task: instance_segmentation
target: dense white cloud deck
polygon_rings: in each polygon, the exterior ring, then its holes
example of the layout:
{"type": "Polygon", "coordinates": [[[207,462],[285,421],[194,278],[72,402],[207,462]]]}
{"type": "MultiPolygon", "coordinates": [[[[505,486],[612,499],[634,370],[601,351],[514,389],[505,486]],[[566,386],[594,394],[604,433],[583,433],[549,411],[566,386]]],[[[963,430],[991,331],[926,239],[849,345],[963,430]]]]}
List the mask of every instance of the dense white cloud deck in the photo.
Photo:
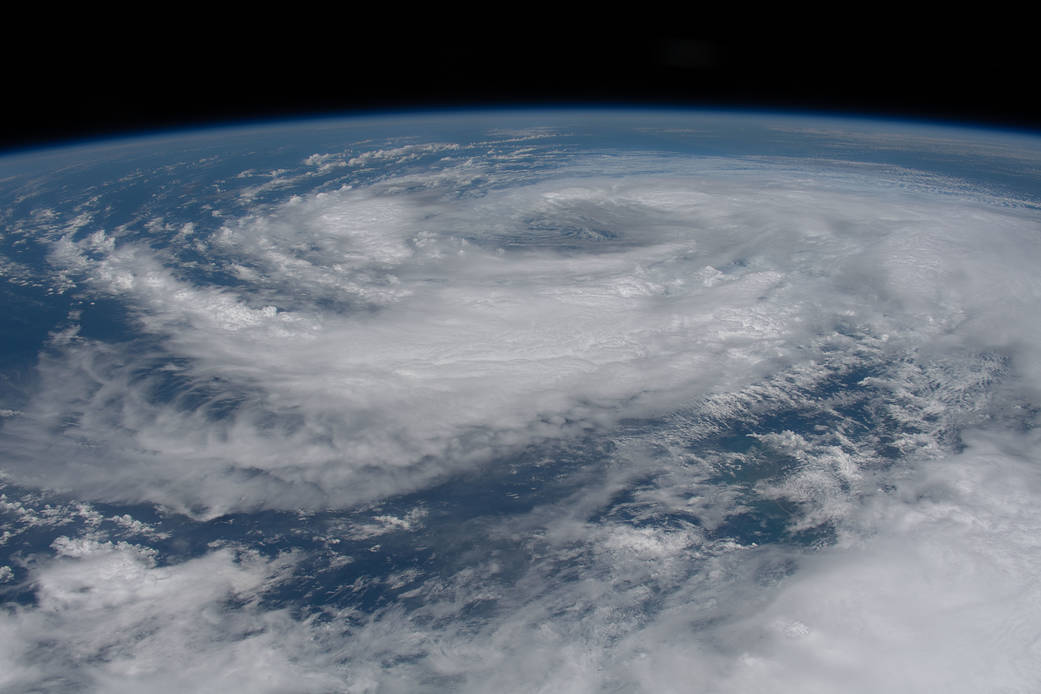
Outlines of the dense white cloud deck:
{"type": "Polygon", "coordinates": [[[30,599],[0,615],[0,683],[10,688],[362,691],[1029,691],[1041,685],[1041,504],[1037,403],[1041,384],[1041,212],[1013,183],[1038,186],[1039,145],[1011,148],[1008,136],[870,127],[855,135],[746,120],[794,150],[768,156],[723,156],[731,121],[712,118],[640,146],[622,142],[637,121],[601,125],[591,142],[564,128],[452,138],[429,123],[430,141],[361,142],[337,151],[303,152],[277,169],[232,171],[198,189],[180,169],[136,168],[115,182],[86,184],[76,198],[50,200],[47,179],[8,178],[7,243],[37,243],[46,262],[35,267],[11,250],[2,269],[13,283],[75,299],[41,345],[34,378],[3,412],[5,545],[14,549],[1,581],[30,599]],[[107,332],[91,328],[99,304],[118,307],[107,332]],[[153,197],[118,214],[138,178],[153,197]],[[180,534],[213,538],[192,552],[174,549],[180,534]],[[147,524],[129,512],[149,504],[166,513],[147,524]],[[177,217],[186,198],[208,213],[191,221],[177,217]],[[28,547],[26,537],[53,528],[50,546],[28,547]],[[219,529],[225,518],[254,529],[240,537],[219,529]],[[690,153],[700,137],[715,142],[713,157],[690,153]],[[979,161],[995,167],[991,186],[980,185],[979,161]]]}

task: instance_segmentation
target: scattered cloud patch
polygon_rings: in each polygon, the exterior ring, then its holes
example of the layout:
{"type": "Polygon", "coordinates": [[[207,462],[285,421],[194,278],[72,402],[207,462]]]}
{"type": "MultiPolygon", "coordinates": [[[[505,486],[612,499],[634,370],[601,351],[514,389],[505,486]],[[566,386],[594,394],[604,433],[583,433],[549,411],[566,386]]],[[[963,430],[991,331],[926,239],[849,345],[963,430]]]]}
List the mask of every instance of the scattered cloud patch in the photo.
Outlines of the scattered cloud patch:
{"type": "Polygon", "coordinates": [[[347,159],[347,166],[355,167],[368,166],[376,164],[387,165],[385,164],[396,165],[415,160],[427,155],[462,149],[459,144],[451,143],[425,143],[405,145],[398,147],[366,151],[347,159]]]}

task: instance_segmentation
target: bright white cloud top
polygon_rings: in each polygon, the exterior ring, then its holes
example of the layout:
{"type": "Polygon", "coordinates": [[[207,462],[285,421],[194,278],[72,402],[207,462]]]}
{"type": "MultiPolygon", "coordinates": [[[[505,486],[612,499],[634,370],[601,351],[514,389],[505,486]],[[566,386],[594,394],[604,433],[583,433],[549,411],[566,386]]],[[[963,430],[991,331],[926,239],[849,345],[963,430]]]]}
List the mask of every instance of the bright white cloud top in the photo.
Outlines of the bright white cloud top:
{"type": "Polygon", "coordinates": [[[725,114],[550,113],[469,115],[308,124],[120,143],[0,159],[7,349],[2,418],[0,685],[11,690],[477,691],[1034,691],[1041,686],[1041,453],[1038,424],[1041,378],[1041,140],[1027,136],[922,126],[725,114]]]}

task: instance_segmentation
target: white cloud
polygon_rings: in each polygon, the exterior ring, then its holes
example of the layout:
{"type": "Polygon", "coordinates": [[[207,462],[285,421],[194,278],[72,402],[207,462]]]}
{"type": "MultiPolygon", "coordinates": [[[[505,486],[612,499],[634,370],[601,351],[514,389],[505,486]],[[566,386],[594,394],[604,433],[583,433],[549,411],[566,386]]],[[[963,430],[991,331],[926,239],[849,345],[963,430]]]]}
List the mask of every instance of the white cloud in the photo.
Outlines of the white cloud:
{"type": "Polygon", "coordinates": [[[891,354],[955,339],[1015,352],[1032,374],[1041,374],[1035,330],[1019,319],[1041,295],[1033,272],[1008,271],[1041,263],[1036,220],[1024,213],[893,191],[835,175],[817,182],[761,165],[761,171],[560,179],[460,200],[398,191],[392,183],[294,198],[278,208],[228,224],[208,241],[208,252],[239,267],[240,286],[199,285],[144,246],[120,242],[99,230],[78,243],[62,237],[51,254],[60,269],[84,274],[93,288],[125,301],[154,346],[125,348],[77,340],[42,362],[44,390],[9,429],[24,462],[10,467],[26,481],[211,513],[273,505],[282,508],[346,505],[423,485],[445,470],[480,464],[509,449],[583,428],[608,426],[620,416],[662,416],[677,406],[739,389],[776,371],[821,361],[814,340],[847,322],[862,332],[891,336],[891,354]],[[180,364],[178,379],[164,379],[153,364],[164,359],[180,364]]]}
{"type": "Polygon", "coordinates": [[[255,603],[258,591],[277,579],[287,563],[221,550],[175,566],[156,566],[152,551],[125,543],[116,544],[62,537],[55,544],[57,556],[37,571],[37,605],[0,614],[0,632],[12,638],[0,639],[0,662],[4,663],[0,683],[11,690],[44,687],[55,690],[128,691],[326,691],[339,688],[339,679],[314,671],[299,663],[297,648],[306,643],[293,638],[304,627],[282,612],[260,610],[255,603]]]}
{"type": "Polygon", "coordinates": [[[599,691],[620,686],[633,691],[683,691],[699,687],[721,692],[906,691],[1029,691],[1041,678],[1037,648],[1041,636],[1037,576],[1041,515],[1035,502],[1041,490],[1035,438],[973,434],[965,451],[911,469],[891,492],[876,494],[844,520],[838,545],[816,552],[706,540],[695,528],[635,527],[612,521],[576,522],[569,503],[505,522],[491,534],[531,532],[522,526],[534,521],[543,528],[527,540],[540,546],[520,576],[504,578],[493,539],[486,557],[442,577],[409,570],[386,578],[394,590],[421,583],[408,594],[421,600],[410,612],[391,607],[359,622],[347,611],[328,611],[329,621],[295,617],[259,601],[265,589],[289,578],[293,560],[269,560],[224,548],[181,564],[157,566],[153,551],[131,544],[59,538],[56,557],[36,568],[38,605],[1,616],[5,686],[23,689],[42,682],[65,682],[69,688],[127,691],[138,688],[246,691],[488,691],[599,691]],[[481,617],[472,616],[480,604],[491,606],[481,617]]]}
{"type": "MultiPolygon", "coordinates": [[[[580,466],[571,492],[511,513],[481,515],[456,539],[427,532],[444,518],[423,505],[337,520],[302,533],[327,546],[366,545],[329,559],[327,570],[350,568],[338,590],[354,595],[377,584],[400,600],[362,614],[340,603],[291,614],[264,600],[294,566],[221,546],[199,558],[163,565],[156,551],[118,538],[166,539],[133,517],[12,496],[0,506],[21,527],[67,533],[49,557],[23,562],[38,602],[0,614],[0,681],[5,687],[120,690],[489,691],[1032,691],[1040,681],[1038,450],[1031,405],[1041,392],[1040,227],[1036,213],[914,172],[744,160],[673,162],[638,156],[589,158],[525,184],[477,186],[463,168],[304,195],[178,238],[242,281],[232,286],[205,282],[164,253],[110,230],[75,235],[91,223],[83,212],[45,237],[57,273],[89,294],[118,298],[135,320],[136,339],[123,343],[81,338],[73,315],[40,356],[38,391],[4,422],[5,469],[12,481],[107,501],[147,501],[207,518],[227,511],[345,509],[418,489],[464,469],[477,479],[528,446],[591,435],[604,444],[601,459],[580,466]],[[433,546],[430,562],[367,576],[365,567],[405,534],[433,546]],[[792,532],[819,532],[835,543],[784,544],[792,532]],[[464,565],[453,563],[456,540],[474,545],[464,565]]],[[[412,145],[369,152],[358,164],[408,162],[446,147],[412,145]]],[[[343,159],[314,154],[304,164],[320,168],[343,159]]]]}
{"type": "Polygon", "coordinates": [[[373,164],[389,165],[399,164],[414,160],[426,155],[461,149],[459,144],[451,143],[423,143],[405,145],[398,147],[372,150],[361,153],[347,160],[347,165],[354,167],[366,166],[373,164]]]}
{"type": "MultiPolygon", "coordinates": [[[[895,496],[878,496],[857,513],[851,532],[837,548],[806,560],[765,609],[728,627],[725,669],[714,674],[717,691],[827,692],[926,691],[1031,691],[1041,680],[1041,614],[1037,581],[1040,520],[1036,500],[1041,488],[1034,440],[1019,440],[1025,451],[1004,451],[1014,439],[975,440],[963,454],[929,463],[900,485],[895,496]]],[[[643,673],[643,688],[660,691],[659,679],[667,691],[683,655],[673,650],[643,673]]]]}

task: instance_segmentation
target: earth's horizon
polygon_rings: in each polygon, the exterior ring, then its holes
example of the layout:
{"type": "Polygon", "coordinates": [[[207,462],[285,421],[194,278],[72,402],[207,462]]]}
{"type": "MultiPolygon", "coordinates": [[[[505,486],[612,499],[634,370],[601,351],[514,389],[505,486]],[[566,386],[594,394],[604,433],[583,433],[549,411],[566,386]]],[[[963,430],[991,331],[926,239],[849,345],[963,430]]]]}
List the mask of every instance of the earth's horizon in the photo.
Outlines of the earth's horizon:
{"type": "Polygon", "coordinates": [[[377,114],[166,132],[0,154],[0,691],[582,692],[1037,691],[1041,675],[1041,134],[930,123],[789,113],[573,108],[377,114]]]}

